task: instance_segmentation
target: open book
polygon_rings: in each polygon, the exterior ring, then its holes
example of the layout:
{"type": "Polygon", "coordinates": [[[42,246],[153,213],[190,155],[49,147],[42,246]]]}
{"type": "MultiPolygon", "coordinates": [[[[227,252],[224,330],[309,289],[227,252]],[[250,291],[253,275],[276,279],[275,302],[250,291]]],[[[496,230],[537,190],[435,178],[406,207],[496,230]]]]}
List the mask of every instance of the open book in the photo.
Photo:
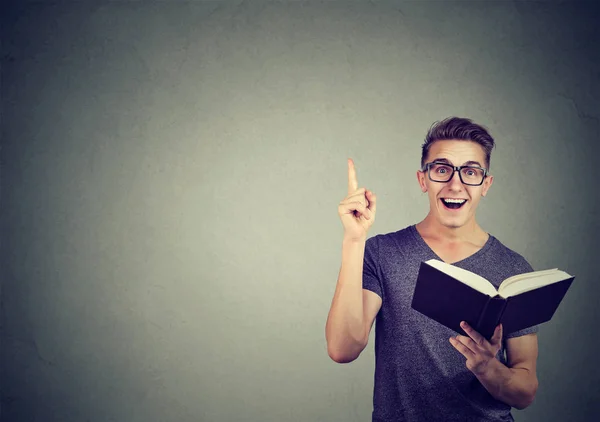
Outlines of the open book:
{"type": "Polygon", "coordinates": [[[489,340],[498,324],[503,323],[503,336],[545,322],[551,319],[575,277],[557,269],[538,271],[515,275],[504,280],[497,290],[488,280],[472,272],[435,259],[432,259],[421,263],[412,302],[412,308],[465,336],[466,334],[459,325],[463,320],[489,340]]]}

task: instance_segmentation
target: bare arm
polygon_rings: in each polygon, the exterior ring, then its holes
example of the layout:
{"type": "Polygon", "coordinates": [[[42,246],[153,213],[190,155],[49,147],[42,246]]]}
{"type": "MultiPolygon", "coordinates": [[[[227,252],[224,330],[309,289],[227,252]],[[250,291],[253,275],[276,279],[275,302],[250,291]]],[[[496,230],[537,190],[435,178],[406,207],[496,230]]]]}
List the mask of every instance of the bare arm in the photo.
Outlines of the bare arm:
{"type": "Polygon", "coordinates": [[[370,191],[363,188],[358,189],[358,184],[353,161],[348,159],[348,195],[339,203],[338,212],[344,227],[344,239],[342,245],[342,261],[335,292],[326,324],[326,337],[328,353],[333,360],[340,363],[347,363],[357,358],[366,346],[371,328],[376,315],[381,306],[381,298],[376,294],[362,288],[363,263],[368,229],[373,225],[376,209],[376,196],[370,191]]]}
{"type": "Polygon", "coordinates": [[[507,366],[495,358],[501,348],[502,334],[502,325],[497,325],[494,334],[489,341],[463,321],[461,326],[469,336],[458,335],[449,339],[451,344],[466,358],[466,366],[473,373],[492,396],[498,400],[518,409],[524,409],[533,402],[538,386],[538,382],[536,374],[536,364],[538,352],[537,334],[532,334],[506,339],[507,366]]]}
{"type": "Polygon", "coordinates": [[[489,370],[477,377],[485,388],[498,400],[502,401],[520,410],[525,408],[533,402],[538,386],[538,382],[536,374],[536,363],[538,352],[537,334],[531,334],[520,337],[506,339],[507,365],[503,365],[500,361],[496,360],[489,370]]]}
{"type": "Polygon", "coordinates": [[[326,324],[326,336],[329,356],[338,363],[346,363],[355,360],[367,345],[370,331],[377,313],[381,306],[381,298],[373,292],[362,288],[362,276],[365,242],[358,242],[344,241],[342,251],[342,263],[333,300],[326,324]]]}

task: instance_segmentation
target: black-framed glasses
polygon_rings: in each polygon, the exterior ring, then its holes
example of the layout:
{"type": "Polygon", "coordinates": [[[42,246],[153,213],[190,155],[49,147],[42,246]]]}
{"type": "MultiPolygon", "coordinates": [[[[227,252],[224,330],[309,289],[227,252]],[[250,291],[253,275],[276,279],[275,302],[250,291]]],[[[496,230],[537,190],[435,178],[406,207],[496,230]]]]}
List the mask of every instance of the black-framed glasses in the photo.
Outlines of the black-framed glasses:
{"type": "Polygon", "coordinates": [[[463,184],[471,186],[478,186],[482,184],[487,174],[488,169],[476,166],[453,166],[446,163],[431,162],[424,165],[421,171],[423,172],[427,171],[430,180],[436,182],[444,183],[450,181],[454,175],[455,170],[459,173],[459,178],[463,184]]]}

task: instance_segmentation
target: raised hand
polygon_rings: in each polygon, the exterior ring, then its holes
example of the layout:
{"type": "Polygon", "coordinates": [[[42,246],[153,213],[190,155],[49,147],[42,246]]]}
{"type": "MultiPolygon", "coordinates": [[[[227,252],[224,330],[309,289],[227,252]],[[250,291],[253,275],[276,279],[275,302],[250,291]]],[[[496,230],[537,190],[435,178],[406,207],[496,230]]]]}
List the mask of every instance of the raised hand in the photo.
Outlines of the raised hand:
{"type": "Polygon", "coordinates": [[[356,241],[366,240],[368,231],[374,222],[376,211],[376,197],[374,193],[364,188],[358,188],[358,184],[355,167],[352,159],[348,159],[348,194],[340,203],[338,207],[338,213],[341,219],[344,229],[344,238],[349,240],[356,241]]]}

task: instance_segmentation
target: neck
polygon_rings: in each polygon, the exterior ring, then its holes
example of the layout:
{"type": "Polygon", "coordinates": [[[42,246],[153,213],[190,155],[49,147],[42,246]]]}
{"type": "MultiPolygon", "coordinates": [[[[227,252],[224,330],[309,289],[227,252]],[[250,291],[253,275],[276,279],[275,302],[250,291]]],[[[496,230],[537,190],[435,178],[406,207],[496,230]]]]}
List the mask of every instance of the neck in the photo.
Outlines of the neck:
{"type": "Polygon", "coordinates": [[[448,227],[443,225],[429,213],[424,220],[417,224],[419,231],[429,237],[435,238],[438,240],[450,242],[471,241],[476,238],[485,234],[484,230],[478,225],[474,218],[468,221],[464,226],[458,227],[448,227]]]}

